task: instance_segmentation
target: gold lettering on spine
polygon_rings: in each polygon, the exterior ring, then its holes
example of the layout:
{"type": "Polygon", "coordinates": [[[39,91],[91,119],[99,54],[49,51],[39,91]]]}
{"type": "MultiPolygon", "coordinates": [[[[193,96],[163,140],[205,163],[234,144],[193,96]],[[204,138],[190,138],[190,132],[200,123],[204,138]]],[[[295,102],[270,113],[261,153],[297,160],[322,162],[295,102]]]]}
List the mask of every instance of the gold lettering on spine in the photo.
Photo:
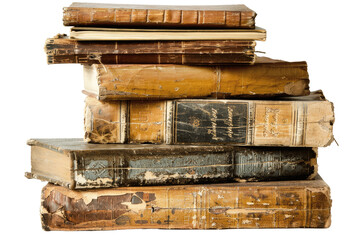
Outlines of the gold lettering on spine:
{"type": "Polygon", "coordinates": [[[280,110],[278,109],[273,108],[265,107],[265,118],[264,116],[265,124],[263,134],[264,137],[272,136],[276,137],[279,135],[278,126],[278,119],[280,110]]]}
{"type": "Polygon", "coordinates": [[[211,116],[210,121],[211,119],[211,129],[208,130],[208,133],[212,135],[212,139],[215,140],[219,140],[217,136],[216,137],[217,132],[216,134],[217,122],[216,124],[217,119],[217,115],[218,111],[216,109],[212,108],[211,112],[211,116]]]}
{"type": "Polygon", "coordinates": [[[225,124],[228,126],[226,131],[229,138],[232,138],[233,136],[233,109],[231,107],[227,107],[228,113],[228,117],[225,121],[225,124]]]}

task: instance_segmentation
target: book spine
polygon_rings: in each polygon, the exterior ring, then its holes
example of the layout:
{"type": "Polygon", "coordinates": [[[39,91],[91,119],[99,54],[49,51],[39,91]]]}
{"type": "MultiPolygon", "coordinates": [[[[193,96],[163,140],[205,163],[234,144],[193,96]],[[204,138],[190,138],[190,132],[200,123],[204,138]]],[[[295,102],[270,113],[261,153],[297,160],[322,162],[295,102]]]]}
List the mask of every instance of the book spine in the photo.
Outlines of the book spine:
{"type": "MultiPolygon", "coordinates": [[[[326,101],[273,101],[251,100],[178,100],[176,101],[128,101],[129,108],[134,110],[129,111],[127,126],[130,132],[126,137],[126,142],[135,143],[157,143],[180,144],[232,144],[250,146],[281,146],[304,147],[323,147],[329,145],[333,140],[333,131],[334,114],[332,102],[326,101]]],[[[94,118],[88,118],[96,113],[85,114],[85,121],[88,125],[99,126],[96,132],[101,140],[105,138],[100,135],[112,124],[106,124],[107,118],[103,124],[96,124],[94,118]]],[[[96,137],[91,137],[92,131],[88,130],[85,137],[88,142],[105,143],[118,143],[115,136],[111,137],[109,141],[98,141],[96,137]]],[[[86,110],[92,111],[92,103],[102,102],[93,99],[87,102],[86,110]]],[[[122,101],[107,103],[114,105],[113,110],[122,101]]],[[[119,115],[119,112],[112,112],[111,114],[119,115]]],[[[107,115],[103,108],[102,114],[107,115]]],[[[101,116],[97,120],[102,121],[101,116]]]]}
{"type": "Polygon", "coordinates": [[[229,184],[195,185],[119,188],[99,190],[76,191],[50,184],[46,185],[42,190],[41,211],[42,226],[46,230],[105,230],[146,228],[169,229],[215,229],[238,228],[325,228],[330,226],[330,211],[331,207],[330,190],[326,184],[319,184],[317,180],[295,182],[285,181],[280,184],[276,181],[269,184],[229,184]]]}
{"type": "Polygon", "coordinates": [[[99,87],[99,92],[98,96],[100,100],[149,100],[185,98],[217,98],[245,96],[278,96],[287,95],[294,96],[309,95],[309,82],[306,62],[290,63],[281,63],[263,64],[255,64],[251,66],[244,65],[232,66],[195,66],[164,64],[154,65],[143,65],[139,64],[123,65],[93,65],[92,70],[87,71],[94,71],[97,76],[97,83],[99,87]]]}
{"type": "Polygon", "coordinates": [[[179,150],[174,149],[167,151],[144,151],[117,153],[101,154],[101,159],[95,151],[93,154],[77,152],[74,160],[75,164],[74,175],[75,183],[73,189],[81,189],[111,187],[156,185],[209,183],[241,181],[260,181],[302,179],[312,179],[317,173],[316,149],[306,148],[245,148],[231,147],[225,148],[219,147],[203,148],[199,150],[194,150],[186,148],[179,150]]]}
{"type": "Polygon", "coordinates": [[[251,29],[255,28],[255,21],[256,13],[252,11],[232,11],[190,10],[168,10],[146,9],[126,9],[104,8],[88,8],[66,7],[63,12],[63,24],[66,26],[131,26],[158,27],[190,27],[213,28],[244,28],[251,29]]]}
{"type": "Polygon", "coordinates": [[[223,150],[222,148],[216,149],[203,149],[203,151],[193,151],[195,150],[183,151],[172,150],[166,151],[150,151],[141,153],[139,150],[135,155],[131,152],[114,154],[101,154],[101,159],[95,155],[77,153],[76,162],[77,169],[74,169],[75,179],[75,189],[101,188],[108,187],[133,186],[160,185],[186,184],[203,183],[226,182],[233,181],[234,163],[233,152],[231,148],[223,150]]]}
{"type": "Polygon", "coordinates": [[[256,146],[281,146],[304,147],[323,147],[329,145],[333,140],[332,127],[334,120],[333,104],[328,101],[272,101],[250,100],[246,101],[210,100],[180,100],[174,102],[174,123],[173,140],[175,144],[234,144],[256,146]]]}
{"type": "Polygon", "coordinates": [[[238,54],[126,54],[128,55],[120,54],[90,54],[84,55],[80,54],[74,55],[48,55],[47,60],[48,64],[64,64],[68,63],[91,64],[172,64],[195,65],[220,65],[243,64],[253,64],[255,61],[255,54],[243,54],[238,54]]]}
{"type": "Polygon", "coordinates": [[[87,42],[61,38],[46,39],[45,50],[49,64],[75,63],[88,64],[193,64],[197,65],[206,64],[252,64],[255,60],[255,41],[165,41],[145,41],[141,42],[111,41],[105,41],[87,42]]]}

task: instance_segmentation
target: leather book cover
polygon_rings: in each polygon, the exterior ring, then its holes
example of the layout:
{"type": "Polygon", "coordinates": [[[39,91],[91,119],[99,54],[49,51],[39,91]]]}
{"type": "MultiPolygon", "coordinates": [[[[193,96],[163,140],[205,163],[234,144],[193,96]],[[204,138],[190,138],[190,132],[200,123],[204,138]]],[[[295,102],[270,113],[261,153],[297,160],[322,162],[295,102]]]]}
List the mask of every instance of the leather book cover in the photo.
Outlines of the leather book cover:
{"type": "Polygon", "coordinates": [[[317,99],[321,95],[314,94],[310,96],[288,98],[273,100],[235,100],[189,99],[154,101],[100,101],[90,97],[86,97],[85,110],[85,141],[96,143],[157,143],[180,144],[200,144],[204,145],[217,144],[231,144],[247,146],[282,146],[305,147],[321,147],[328,146],[333,140],[334,109],[332,103],[323,99],[317,99]],[[118,121],[119,117],[125,121],[118,121]],[[120,111],[119,105],[123,106],[120,111]]]}
{"type": "Polygon", "coordinates": [[[89,26],[134,27],[153,27],[162,28],[167,27],[182,28],[254,28],[256,13],[252,10],[242,4],[234,5],[185,6],[146,5],[105,4],[101,3],[72,3],[70,6],[63,9],[63,22],[65,26],[89,26]]]}
{"type": "Polygon", "coordinates": [[[288,62],[262,57],[258,57],[253,65],[198,66],[166,64],[102,64],[84,65],[84,87],[86,91],[97,96],[99,100],[150,100],[188,98],[236,98],[288,96],[301,96],[309,94],[309,77],[307,69],[307,63],[303,61],[297,62],[288,62]]]}
{"type": "Polygon", "coordinates": [[[199,65],[250,64],[254,63],[255,59],[255,41],[233,41],[229,40],[209,41],[112,41],[79,41],[60,35],[46,40],[45,49],[48,64],[80,63],[81,64],[176,64],[199,65]]]}
{"type": "Polygon", "coordinates": [[[162,186],[134,187],[127,187],[107,189],[88,190],[84,191],[78,190],[72,190],[59,186],[48,184],[42,189],[41,208],[41,218],[43,229],[48,231],[57,230],[63,231],[70,230],[105,230],[128,229],[230,229],[253,228],[328,228],[331,223],[331,206],[330,187],[318,176],[316,180],[284,181],[256,182],[198,185],[162,186]]]}
{"type": "Polygon", "coordinates": [[[317,173],[317,148],[285,148],[218,146],[155,145],[93,144],[86,143],[81,139],[32,139],[27,142],[31,147],[31,172],[25,174],[29,178],[33,178],[51,182],[73,189],[106,188],[112,187],[183,184],[232,182],[239,181],[264,181],[300,179],[313,179],[317,173]]]}

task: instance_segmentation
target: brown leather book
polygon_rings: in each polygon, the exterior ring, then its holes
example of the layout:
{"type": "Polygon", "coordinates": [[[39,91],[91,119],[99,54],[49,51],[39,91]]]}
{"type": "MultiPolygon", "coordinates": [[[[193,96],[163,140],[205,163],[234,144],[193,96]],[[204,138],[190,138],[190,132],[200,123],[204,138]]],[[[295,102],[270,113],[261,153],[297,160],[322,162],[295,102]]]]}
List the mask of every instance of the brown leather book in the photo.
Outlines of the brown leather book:
{"type": "Polygon", "coordinates": [[[233,182],[238,181],[260,181],[306,179],[313,179],[317,173],[317,148],[238,147],[234,146],[220,146],[158,145],[140,144],[136,145],[126,144],[92,144],[86,143],[81,139],[32,139],[27,142],[31,147],[31,172],[25,174],[29,178],[33,178],[57,184],[73,189],[103,188],[108,187],[160,185],[233,182]]]}
{"type": "Polygon", "coordinates": [[[82,191],[78,190],[72,190],[59,186],[48,184],[42,189],[41,210],[41,222],[44,230],[105,230],[150,228],[163,229],[228,229],[251,228],[328,228],[331,223],[331,206],[330,187],[318,176],[316,180],[260,182],[196,185],[139,187],[128,187],[82,191]]]}
{"type": "Polygon", "coordinates": [[[94,143],[155,143],[208,145],[213,144],[231,144],[247,146],[289,146],[296,147],[323,147],[329,145],[333,140],[333,134],[334,112],[332,103],[324,99],[322,93],[309,95],[311,96],[286,98],[274,100],[225,100],[189,99],[154,101],[99,101],[91,97],[86,97],[85,116],[85,140],[94,143]]]}
{"type": "Polygon", "coordinates": [[[255,41],[220,40],[218,41],[125,41],[78,41],[67,37],[63,35],[59,35],[53,38],[47,39],[45,47],[45,51],[47,55],[47,60],[49,64],[73,63],[90,64],[177,64],[200,65],[242,64],[252,64],[255,60],[255,41]]]}
{"type": "Polygon", "coordinates": [[[306,62],[289,62],[271,59],[263,57],[258,57],[254,65],[212,66],[197,66],[162,64],[113,64],[115,65],[104,64],[84,65],[84,75],[85,91],[97,97],[101,100],[146,100],[189,98],[216,98],[280,96],[300,96],[309,94],[309,79],[306,62]]]}
{"type": "Polygon", "coordinates": [[[157,27],[161,28],[165,27],[184,28],[254,28],[256,13],[244,5],[240,4],[236,5],[184,6],[148,5],[135,5],[115,4],[93,3],[73,3],[68,7],[64,7],[63,18],[63,22],[65,26],[96,26],[151,27],[157,27]]]}

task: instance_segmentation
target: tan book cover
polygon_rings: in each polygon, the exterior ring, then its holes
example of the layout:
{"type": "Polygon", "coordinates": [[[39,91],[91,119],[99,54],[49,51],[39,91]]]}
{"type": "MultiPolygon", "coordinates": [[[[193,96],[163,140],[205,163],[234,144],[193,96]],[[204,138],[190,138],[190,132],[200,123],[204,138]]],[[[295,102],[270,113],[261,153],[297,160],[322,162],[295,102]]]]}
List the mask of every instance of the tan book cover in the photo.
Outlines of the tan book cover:
{"type": "Polygon", "coordinates": [[[84,88],[87,92],[97,96],[98,100],[149,100],[166,99],[189,98],[219,98],[250,97],[289,96],[300,96],[309,94],[309,77],[307,69],[307,63],[303,61],[297,62],[289,62],[262,57],[258,57],[254,65],[196,66],[165,64],[104,64],[84,65],[84,88]]]}
{"type": "Polygon", "coordinates": [[[196,185],[138,187],[129,187],[95,190],[77,191],[50,184],[44,187],[42,191],[41,210],[42,227],[46,230],[105,230],[151,228],[162,229],[220,229],[253,228],[326,228],[330,226],[331,220],[331,208],[330,187],[319,177],[314,180],[285,181],[196,185]]]}

